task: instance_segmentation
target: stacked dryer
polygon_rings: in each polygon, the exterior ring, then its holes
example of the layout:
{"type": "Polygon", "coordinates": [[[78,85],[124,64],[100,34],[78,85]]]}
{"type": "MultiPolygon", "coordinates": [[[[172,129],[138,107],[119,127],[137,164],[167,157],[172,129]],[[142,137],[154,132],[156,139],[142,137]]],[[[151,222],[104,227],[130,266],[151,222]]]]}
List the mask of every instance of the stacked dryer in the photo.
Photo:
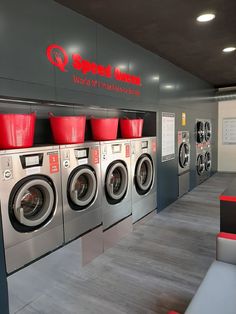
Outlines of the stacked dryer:
{"type": "Polygon", "coordinates": [[[205,134],[204,151],[205,169],[205,175],[206,179],[210,177],[211,176],[212,164],[212,154],[211,145],[212,129],[212,125],[210,120],[205,120],[204,122],[205,130],[205,134]]]}
{"type": "Polygon", "coordinates": [[[203,120],[198,119],[197,121],[196,119],[196,128],[195,132],[196,136],[196,176],[197,184],[201,183],[208,178],[211,174],[211,162],[212,158],[211,149],[211,142],[212,130],[211,121],[209,120],[203,120]]]}
{"type": "Polygon", "coordinates": [[[144,138],[131,140],[131,147],[132,155],[131,159],[132,191],[132,219],[133,223],[138,221],[153,211],[157,208],[157,194],[156,171],[156,137],[146,137],[144,138]]]}
{"type": "Polygon", "coordinates": [[[179,131],[178,134],[178,171],[179,191],[179,197],[183,195],[189,191],[190,181],[190,148],[189,131],[179,131]]]}
{"type": "Polygon", "coordinates": [[[7,272],[10,273],[22,267],[43,255],[55,249],[63,244],[63,225],[61,195],[60,167],[59,160],[59,146],[43,147],[0,151],[0,169],[1,173],[0,184],[0,192],[2,219],[7,272]]]}

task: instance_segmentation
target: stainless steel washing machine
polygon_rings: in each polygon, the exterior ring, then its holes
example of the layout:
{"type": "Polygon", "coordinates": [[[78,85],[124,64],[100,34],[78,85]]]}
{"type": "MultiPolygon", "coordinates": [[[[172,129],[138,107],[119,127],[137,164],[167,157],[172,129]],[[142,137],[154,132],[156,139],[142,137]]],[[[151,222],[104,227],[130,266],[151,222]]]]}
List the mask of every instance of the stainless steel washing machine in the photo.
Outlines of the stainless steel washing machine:
{"type": "Polygon", "coordinates": [[[131,161],[132,183],[132,220],[134,224],[136,222],[157,208],[157,194],[156,171],[156,153],[157,137],[147,137],[140,139],[135,139],[131,140],[131,148],[132,156],[131,161]]]}
{"type": "Polygon", "coordinates": [[[103,193],[102,202],[102,212],[103,230],[105,230],[131,215],[131,179],[130,181],[131,173],[130,164],[131,156],[130,158],[131,153],[130,140],[115,140],[117,141],[101,142],[101,160],[102,182],[103,193]]]}
{"type": "Polygon", "coordinates": [[[0,151],[0,168],[1,172],[0,185],[0,192],[5,250],[6,264],[8,273],[15,271],[43,255],[55,249],[63,244],[63,224],[61,194],[60,166],[59,161],[59,146],[48,146],[44,147],[0,151]]]}
{"type": "Polygon", "coordinates": [[[64,216],[64,224],[65,242],[70,241],[101,225],[102,223],[102,207],[101,198],[102,194],[101,183],[100,154],[100,147],[99,142],[86,142],[82,144],[68,145],[60,145],[61,164],[62,184],[63,212],[64,216]]]}
{"type": "Polygon", "coordinates": [[[178,172],[179,192],[179,197],[183,195],[189,191],[190,183],[190,148],[189,131],[179,131],[178,134],[178,172]]]}

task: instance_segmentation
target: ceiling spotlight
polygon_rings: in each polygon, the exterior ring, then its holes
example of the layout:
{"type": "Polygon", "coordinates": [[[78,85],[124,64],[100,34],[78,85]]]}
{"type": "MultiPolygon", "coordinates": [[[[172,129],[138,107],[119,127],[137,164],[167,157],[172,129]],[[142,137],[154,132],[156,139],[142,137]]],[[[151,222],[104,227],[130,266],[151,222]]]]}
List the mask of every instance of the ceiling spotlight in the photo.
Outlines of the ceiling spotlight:
{"type": "Polygon", "coordinates": [[[211,13],[206,13],[208,14],[203,14],[197,17],[197,21],[202,23],[211,21],[212,20],[215,18],[215,14],[211,13]]]}
{"type": "Polygon", "coordinates": [[[236,50],[236,47],[227,47],[223,49],[223,52],[228,53],[228,52],[232,52],[236,50]]]}
{"type": "Polygon", "coordinates": [[[167,84],[163,85],[164,90],[165,89],[170,89],[168,90],[173,89],[176,87],[172,84],[167,84]]]}
{"type": "Polygon", "coordinates": [[[159,81],[160,77],[158,76],[153,76],[153,80],[158,81],[159,81]]]}

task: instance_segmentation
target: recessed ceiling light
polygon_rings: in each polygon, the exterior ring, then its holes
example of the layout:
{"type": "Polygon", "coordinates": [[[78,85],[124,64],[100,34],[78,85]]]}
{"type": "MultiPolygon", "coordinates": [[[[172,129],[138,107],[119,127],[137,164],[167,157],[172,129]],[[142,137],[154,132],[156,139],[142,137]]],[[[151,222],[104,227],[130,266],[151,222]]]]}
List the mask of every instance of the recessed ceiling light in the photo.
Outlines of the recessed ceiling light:
{"type": "Polygon", "coordinates": [[[236,47],[227,47],[223,49],[224,50],[222,51],[227,53],[228,52],[232,52],[236,50],[236,47]]]}
{"type": "Polygon", "coordinates": [[[211,13],[205,13],[207,14],[203,14],[197,17],[197,21],[200,22],[205,23],[203,22],[208,22],[214,19],[215,18],[215,14],[211,13]]]}

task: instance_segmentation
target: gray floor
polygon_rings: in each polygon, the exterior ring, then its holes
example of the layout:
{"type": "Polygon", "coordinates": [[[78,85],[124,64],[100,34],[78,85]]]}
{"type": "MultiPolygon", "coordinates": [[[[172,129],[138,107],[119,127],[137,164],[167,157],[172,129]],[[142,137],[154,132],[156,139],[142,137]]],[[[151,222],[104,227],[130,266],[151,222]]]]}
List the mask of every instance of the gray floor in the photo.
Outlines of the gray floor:
{"type": "Polygon", "coordinates": [[[79,267],[80,259],[78,252],[78,243],[74,242],[8,278],[11,313],[26,314],[40,313],[47,314],[97,314],[150,313],[166,314],[168,310],[173,309],[183,312],[187,306],[215,256],[215,237],[219,229],[219,203],[218,196],[232,179],[232,174],[217,174],[210,179],[177,201],[145,224],[137,227],[133,233],[124,239],[115,247],[107,251],[84,268],[79,267]]]}

